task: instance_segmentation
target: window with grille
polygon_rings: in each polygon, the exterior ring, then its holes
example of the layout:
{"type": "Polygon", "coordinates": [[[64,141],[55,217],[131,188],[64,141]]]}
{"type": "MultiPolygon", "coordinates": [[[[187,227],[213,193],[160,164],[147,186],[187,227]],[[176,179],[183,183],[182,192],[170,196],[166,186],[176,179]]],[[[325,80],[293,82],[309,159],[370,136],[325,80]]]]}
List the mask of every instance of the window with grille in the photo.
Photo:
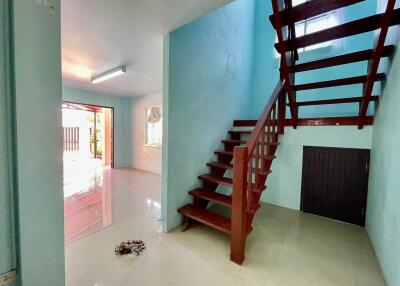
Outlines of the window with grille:
{"type": "MultiPolygon", "coordinates": [[[[309,34],[323,30],[333,27],[339,24],[339,19],[340,13],[337,11],[333,11],[328,13],[327,13],[313,17],[295,24],[296,37],[300,37],[309,34]]],[[[333,47],[334,41],[328,41],[321,43],[317,44],[303,48],[298,49],[298,52],[302,52],[314,50],[324,48],[328,48],[333,47]]],[[[304,3],[311,0],[292,0],[293,7],[304,3]]]]}
{"type": "Polygon", "coordinates": [[[145,145],[150,146],[156,147],[160,147],[162,143],[162,118],[161,109],[158,107],[152,107],[150,108],[146,108],[146,126],[145,145]]]}

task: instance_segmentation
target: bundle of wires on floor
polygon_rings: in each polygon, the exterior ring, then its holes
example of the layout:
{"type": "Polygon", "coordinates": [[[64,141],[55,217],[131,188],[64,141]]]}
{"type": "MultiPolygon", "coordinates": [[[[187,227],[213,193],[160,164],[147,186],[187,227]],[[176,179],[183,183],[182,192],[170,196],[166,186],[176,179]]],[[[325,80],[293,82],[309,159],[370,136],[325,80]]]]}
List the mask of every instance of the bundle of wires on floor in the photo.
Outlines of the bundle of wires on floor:
{"type": "Polygon", "coordinates": [[[127,240],[129,241],[124,241],[116,245],[115,249],[115,253],[118,255],[136,254],[138,256],[147,248],[142,240],[127,240]]]}

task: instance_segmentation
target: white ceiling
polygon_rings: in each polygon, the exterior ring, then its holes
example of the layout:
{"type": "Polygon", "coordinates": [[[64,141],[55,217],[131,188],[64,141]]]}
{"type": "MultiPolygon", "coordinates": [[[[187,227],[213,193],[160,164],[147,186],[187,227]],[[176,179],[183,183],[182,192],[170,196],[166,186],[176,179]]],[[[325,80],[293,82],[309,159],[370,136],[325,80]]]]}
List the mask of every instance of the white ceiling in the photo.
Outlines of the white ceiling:
{"type": "Polygon", "coordinates": [[[63,80],[65,85],[86,89],[126,96],[147,95],[162,91],[163,35],[233,0],[62,0],[61,16],[62,26],[62,50],[63,80]],[[90,83],[91,75],[96,75],[121,65],[127,65],[127,73],[121,76],[96,85],[90,83]]]}

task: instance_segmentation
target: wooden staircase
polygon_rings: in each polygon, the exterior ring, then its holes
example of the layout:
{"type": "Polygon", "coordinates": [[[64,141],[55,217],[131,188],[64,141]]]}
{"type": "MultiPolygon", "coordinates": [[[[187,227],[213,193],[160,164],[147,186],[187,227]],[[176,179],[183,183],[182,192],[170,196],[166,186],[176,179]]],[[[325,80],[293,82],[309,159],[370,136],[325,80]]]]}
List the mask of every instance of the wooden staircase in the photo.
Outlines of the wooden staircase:
{"type": "Polygon", "coordinates": [[[232,240],[232,248],[231,259],[239,264],[243,261],[244,255],[236,256],[236,249],[244,247],[245,238],[252,230],[251,223],[260,204],[261,193],[266,190],[266,182],[271,170],[272,162],[276,158],[275,154],[278,146],[279,132],[283,133],[283,125],[278,126],[279,118],[281,123],[285,109],[284,94],[284,85],[281,81],[277,86],[274,93],[266,107],[260,120],[236,120],[232,123],[234,128],[242,128],[228,131],[229,138],[221,141],[225,148],[214,152],[218,160],[207,163],[210,173],[197,176],[202,184],[202,188],[197,188],[189,192],[193,199],[193,204],[189,204],[177,210],[184,218],[183,230],[187,230],[192,221],[197,221],[231,236],[232,240]],[[208,209],[209,202],[231,208],[231,217],[225,217],[208,209]],[[218,186],[227,186],[233,189],[232,195],[227,195],[216,192],[218,186]],[[233,179],[225,175],[233,172],[233,179]],[[239,236],[239,240],[232,239],[239,236]],[[280,105],[277,104],[280,96],[280,105]]]}
{"type": "Polygon", "coordinates": [[[280,80],[258,120],[236,120],[232,125],[236,128],[227,132],[229,138],[221,141],[225,148],[214,152],[217,160],[206,164],[211,172],[198,176],[203,186],[188,192],[193,198],[193,202],[177,210],[184,218],[183,230],[187,230],[194,220],[231,236],[231,260],[239,264],[244,261],[246,239],[252,228],[253,219],[260,205],[261,194],[266,190],[266,185],[279,142],[279,135],[284,133],[285,126],[316,125],[356,125],[360,129],[367,125],[373,124],[373,116],[367,116],[368,103],[379,101],[379,95],[372,95],[374,83],[385,79],[385,74],[377,72],[381,58],[392,56],[395,46],[385,46],[385,40],[389,27],[400,24],[400,9],[394,9],[396,0],[388,0],[386,9],[384,13],[349,22],[321,31],[296,38],[295,23],[324,13],[358,3],[365,0],[312,0],[292,8],[291,0],[272,0],[273,14],[269,18],[276,31],[278,40],[275,47],[281,55],[280,80]],[[296,49],[379,29],[373,47],[374,48],[298,64],[299,55],[296,49]],[[368,60],[368,69],[364,75],[303,84],[295,84],[295,73],[331,67],[368,60]],[[362,95],[348,98],[324,99],[301,102],[296,102],[296,91],[318,89],[355,84],[363,84],[362,95]],[[358,116],[346,117],[310,118],[298,118],[298,111],[300,107],[314,105],[327,105],[351,103],[360,105],[358,116]],[[231,208],[231,217],[225,217],[208,209],[210,202],[231,208]],[[228,195],[216,192],[219,185],[232,187],[232,194],[228,195]],[[291,118],[286,118],[286,107],[290,112],[291,118]],[[252,129],[238,129],[245,127],[252,129]],[[227,176],[231,172],[232,178],[227,176]]]}
{"type": "MultiPolygon", "coordinates": [[[[244,131],[239,131],[229,132],[231,139],[221,141],[225,149],[214,151],[217,156],[217,160],[206,164],[210,169],[210,173],[198,176],[198,178],[202,183],[203,187],[195,189],[188,193],[194,197],[194,204],[191,204],[179,209],[178,212],[179,212],[186,216],[184,212],[192,212],[192,208],[196,208],[196,206],[200,206],[206,202],[211,202],[229,207],[232,207],[232,196],[218,193],[215,191],[218,186],[226,186],[233,187],[233,178],[225,177],[224,176],[227,171],[233,171],[234,167],[232,162],[234,155],[233,151],[235,147],[245,145],[248,140],[238,139],[238,138],[251,133],[251,131],[246,130],[244,131]]],[[[272,162],[275,157],[274,155],[279,144],[275,143],[277,136],[271,134],[271,148],[269,154],[259,158],[259,160],[264,160],[264,164],[270,168],[272,162]]],[[[260,194],[267,188],[260,181],[260,184],[253,184],[253,193],[260,194]]],[[[259,172],[257,176],[262,176],[266,178],[272,171],[268,169],[263,172],[259,172]]],[[[234,127],[243,126],[243,121],[234,121],[234,127]]],[[[204,213],[209,211],[203,209],[199,209],[198,212],[204,213]]],[[[183,227],[186,229],[188,225],[188,219],[183,227]]],[[[230,223],[229,225],[229,229],[223,232],[230,232],[230,223]]],[[[248,127],[254,127],[254,124],[249,124],[248,127]]],[[[191,218],[196,220],[196,216],[191,218]]],[[[210,223],[202,222],[208,225],[210,223]]]]}

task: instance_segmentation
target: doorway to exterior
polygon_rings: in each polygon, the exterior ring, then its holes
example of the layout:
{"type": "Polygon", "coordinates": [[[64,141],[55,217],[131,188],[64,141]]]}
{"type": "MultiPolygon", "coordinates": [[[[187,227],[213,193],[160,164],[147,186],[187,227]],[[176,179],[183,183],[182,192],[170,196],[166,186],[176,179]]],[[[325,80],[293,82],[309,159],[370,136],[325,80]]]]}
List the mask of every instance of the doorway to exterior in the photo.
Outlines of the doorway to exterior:
{"type": "Polygon", "coordinates": [[[67,243],[97,231],[102,228],[111,224],[112,216],[110,203],[111,195],[104,191],[104,185],[107,184],[106,174],[113,166],[113,120],[114,112],[113,108],[108,107],[88,105],[69,102],[63,102],[62,107],[63,131],[63,156],[64,176],[63,181],[64,203],[64,226],[65,240],[67,243]]]}
{"type": "Polygon", "coordinates": [[[319,147],[304,147],[303,158],[302,192],[301,199],[301,210],[305,212],[361,226],[365,226],[365,218],[368,187],[368,176],[369,170],[370,150],[362,149],[333,148],[319,147]]]}

